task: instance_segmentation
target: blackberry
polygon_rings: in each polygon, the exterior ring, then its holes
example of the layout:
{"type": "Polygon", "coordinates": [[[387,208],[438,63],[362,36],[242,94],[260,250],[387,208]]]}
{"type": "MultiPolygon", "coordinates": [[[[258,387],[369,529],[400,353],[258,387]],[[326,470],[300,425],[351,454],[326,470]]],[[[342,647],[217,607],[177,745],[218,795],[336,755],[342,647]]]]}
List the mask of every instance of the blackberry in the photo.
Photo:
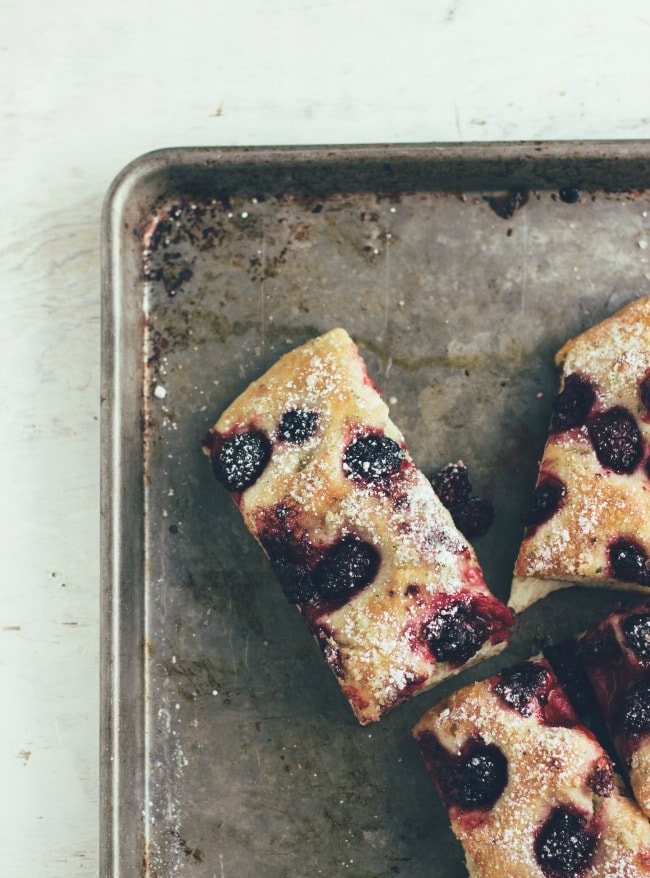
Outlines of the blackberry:
{"type": "Polygon", "coordinates": [[[632,582],[646,586],[650,584],[650,562],[647,554],[643,547],[633,540],[621,537],[611,544],[608,551],[609,560],[612,573],[615,578],[624,582],[632,582]]]}
{"type": "Polygon", "coordinates": [[[548,475],[536,487],[524,518],[524,526],[529,527],[538,526],[551,518],[559,508],[566,493],[565,485],[558,479],[548,475]]]}
{"type": "Polygon", "coordinates": [[[622,727],[626,735],[637,737],[650,733],[650,682],[642,681],[631,688],[626,695],[622,702],[620,716],[622,727]]]}
{"type": "Polygon", "coordinates": [[[490,501],[479,497],[472,497],[466,504],[452,509],[452,517],[456,526],[464,536],[469,539],[482,536],[490,529],[494,519],[494,510],[490,501]]]}
{"type": "Polygon", "coordinates": [[[467,468],[461,463],[454,464],[450,463],[434,473],[430,480],[435,492],[445,507],[450,510],[460,506],[464,506],[469,501],[472,488],[469,478],[467,468]]]}
{"type": "Polygon", "coordinates": [[[634,471],[643,457],[643,440],[635,418],[628,410],[621,406],[616,406],[599,414],[593,421],[589,428],[590,437],[597,457],[603,467],[610,469],[618,474],[628,474],[634,471]]]}
{"type": "Polygon", "coordinates": [[[366,433],[355,438],[346,449],[343,458],[343,470],[351,480],[373,483],[387,483],[393,475],[399,471],[404,457],[404,452],[398,443],[381,433],[366,433]]]}
{"type": "Polygon", "coordinates": [[[456,766],[453,775],[453,782],[449,797],[451,801],[465,808],[487,808],[492,806],[501,795],[507,783],[508,774],[506,757],[495,745],[476,748],[456,766]]]}
{"type": "Polygon", "coordinates": [[[295,443],[301,443],[305,441],[313,435],[316,429],[318,422],[318,414],[313,411],[293,409],[284,413],[278,427],[277,435],[279,440],[295,443]]]}
{"type": "Polygon", "coordinates": [[[212,467],[215,476],[229,492],[241,491],[251,486],[261,474],[265,468],[271,455],[271,444],[267,436],[259,430],[234,434],[226,438],[218,451],[211,456],[212,467]]]}
{"type": "Polygon", "coordinates": [[[433,656],[437,661],[461,664],[473,656],[487,639],[488,633],[485,623],[473,610],[461,603],[457,602],[444,607],[430,620],[425,624],[424,635],[433,656]]]}
{"type": "Polygon", "coordinates": [[[548,878],[573,878],[580,875],[590,862],[596,847],[596,836],[586,831],[587,821],[583,815],[561,806],[555,808],[537,836],[534,847],[536,856],[541,869],[548,878]]]}
{"type": "Polygon", "coordinates": [[[627,644],[641,662],[646,663],[650,663],[650,613],[640,613],[629,616],[622,625],[622,630],[627,644]]]}
{"type": "Polygon", "coordinates": [[[566,377],[562,390],[555,400],[551,422],[551,433],[562,432],[583,425],[592,407],[596,397],[594,389],[588,381],[580,375],[574,373],[566,377]]]}
{"type": "Polygon", "coordinates": [[[375,547],[355,536],[348,535],[333,546],[318,564],[313,572],[313,577],[315,588],[315,598],[321,600],[335,600],[348,597],[369,585],[376,575],[380,562],[380,555],[375,547]]]}

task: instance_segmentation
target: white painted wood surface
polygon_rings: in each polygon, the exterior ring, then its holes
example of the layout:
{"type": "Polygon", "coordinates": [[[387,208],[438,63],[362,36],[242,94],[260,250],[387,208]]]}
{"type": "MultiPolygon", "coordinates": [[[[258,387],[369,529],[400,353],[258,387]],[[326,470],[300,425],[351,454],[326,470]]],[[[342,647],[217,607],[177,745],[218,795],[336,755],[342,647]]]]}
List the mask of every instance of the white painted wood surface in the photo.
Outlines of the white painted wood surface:
{"type": "Polygon", "coordinates": [[[374,142],[649,138],[650,134],[650,10],[646,0],[553,0],[528,4],[513,0],[301,0],[139,0],[31,0],[4,0],[0,6],[0,195],[0,292],[3,298],[0,325],[0,471],[3,501],[0,562],[0,683],[3,709],[0,724],[0,875],[20,878],[62,878],[98,875],[99,575],[99,222],[102,199],[112,179],[128,161],[149,150],[166,146],[374,142]]]}

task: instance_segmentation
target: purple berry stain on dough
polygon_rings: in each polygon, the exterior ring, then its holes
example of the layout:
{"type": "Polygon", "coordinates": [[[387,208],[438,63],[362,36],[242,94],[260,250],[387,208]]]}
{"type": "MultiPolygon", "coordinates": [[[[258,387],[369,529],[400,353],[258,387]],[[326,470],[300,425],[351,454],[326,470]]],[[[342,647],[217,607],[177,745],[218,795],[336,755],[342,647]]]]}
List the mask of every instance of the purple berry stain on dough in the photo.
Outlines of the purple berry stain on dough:
{"type": "Polygon", "coordinates": [[[551,433],[557,433],[583,426],[596,399],[596,395],[593,387],[587,379],[576,373],[566,376],[562,390],[555,400],[551,422],[551,433]]]}
{"type": "Polygon", "coordinates": [[[493,807],[502,794],[508,783],[508,766],[507,759],[501,750],[494,744],[486,745],[482,738],[472,738],[466,741],[457,753],[453,753],[441,744],[434,734],[428,731],[418,738],[417,742],[428,769],[434,778],[446,808],[454,807],[469,811],[478,809],[486,811],[493,807]]]}
{"type": "Polygon", "coordinates": [[[533,662],[523,662],[504,670],[495,686],[495,690],[504,703],[518,711],[522,716],[530,716],[533,712],[530,703],[533,699],[545,686],[548,676],[547,668],[533,662]]]}

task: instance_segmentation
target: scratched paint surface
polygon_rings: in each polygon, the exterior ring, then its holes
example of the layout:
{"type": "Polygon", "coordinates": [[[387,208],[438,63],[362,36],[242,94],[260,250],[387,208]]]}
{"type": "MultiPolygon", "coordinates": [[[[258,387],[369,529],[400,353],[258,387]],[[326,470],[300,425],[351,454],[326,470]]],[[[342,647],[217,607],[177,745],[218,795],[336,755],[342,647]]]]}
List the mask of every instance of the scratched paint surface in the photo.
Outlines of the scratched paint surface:
{"type": "MultiPolygon", "coordinates": [[[[408,732],[425,709],[458,684],[453,681],[397,710],[375,727],[359,728],[295,610],[287,604],[259,548],[245,531],[235,507],[213,479],[199,442],[224,407],[286,350],[333,326],[344,326],[353,336],[421,468],[426,472],[461,457],[469,467],[476,491],[494,501],[496,524],[475,544],[493,591],[505,599],[521,529],[519,523],[534,481],[555,386],[552,356],[565,340],[647,290],[650,268],[645,247],[650,234],[646,195],[584,193],[576,204],[563,203],[553,191],[540,191],[508,219],[501,218],[480,193],[460,197],[426,193],[385,197],[370,192],[326,197],[178,198],[157,205],[143,236],[146,309],[147,517],[147,787],[142,793],[148,836],[144,875],[222,877],[392,876],[464,876],[463,858],[408,732]]],[[[523,617],[507,654],[462,676],[460,682],[488,675],[505,664],[535,652],[545,634],[558,639],[596,619],[612,601],[611,595],[591,594],[588,604],[572,590],[551,597],[523,617]]]]}

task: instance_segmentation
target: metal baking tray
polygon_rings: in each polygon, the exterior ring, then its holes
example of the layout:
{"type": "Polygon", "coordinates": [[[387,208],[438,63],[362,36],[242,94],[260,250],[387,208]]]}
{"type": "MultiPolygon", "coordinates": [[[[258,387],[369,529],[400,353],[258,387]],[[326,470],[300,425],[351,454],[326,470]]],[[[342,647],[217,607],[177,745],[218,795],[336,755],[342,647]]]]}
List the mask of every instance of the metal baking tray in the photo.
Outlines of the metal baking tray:
{"type": "Polygon", "coordinates": [[[351,333],[424,472],[460,458],[468,465],[475,492],[494,501],[495,524],[475,545],[493,592],[506,600],[524,512],[535,478],[555,388],[553,354],[565,340],[647,291],[650,285],[650,146],[641,142],[594,142],[243,149],[173,149],[146,155],[124,169],[108,193],[103,220],[101,878],[216,878],[459,877],[465,874],[462,854],[409,732],[424,711],[453,688],[537,652],[544,638],[559,639],[602,616],[619,595],[573,589],[550,596],[520,616],[509,651],[397,709],[373,727],[359,727],[296,610],[287,604],[261,551],[245,531],[237,510],[213,478],[200,439],[230,400],[288,349],[339,324],[351,333]]]}

